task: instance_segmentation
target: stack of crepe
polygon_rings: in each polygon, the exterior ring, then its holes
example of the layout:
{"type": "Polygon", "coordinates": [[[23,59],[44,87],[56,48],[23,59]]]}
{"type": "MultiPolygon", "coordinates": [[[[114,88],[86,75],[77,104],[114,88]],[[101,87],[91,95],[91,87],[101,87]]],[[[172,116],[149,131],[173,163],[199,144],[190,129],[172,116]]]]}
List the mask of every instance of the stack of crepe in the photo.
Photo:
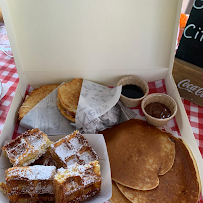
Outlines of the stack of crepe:
{"type": "Polygon", "coordinates": [[[63,116],[67,118],[69,120],[73,122],[75,122],[75,118],[78,104],[80,95],[80,92],[82,87],[83,79],[77,78],[65,83],[58,88],[58,92],[57,103],[58,108],[63,116]]]}
{"type": "Polygon", "coordinates": [[[128,203],[132,202],[137,203],[178,203],[182,202],[193,203],[198,203],[200,192],[200,179],[195,161],[189,149],[182,139],[175,137],[168,133],[162,131],[144,121],[133,119],[103,131],[107,146],[111,166],[113,190],[111,201],[115,203],[128,203]]]}

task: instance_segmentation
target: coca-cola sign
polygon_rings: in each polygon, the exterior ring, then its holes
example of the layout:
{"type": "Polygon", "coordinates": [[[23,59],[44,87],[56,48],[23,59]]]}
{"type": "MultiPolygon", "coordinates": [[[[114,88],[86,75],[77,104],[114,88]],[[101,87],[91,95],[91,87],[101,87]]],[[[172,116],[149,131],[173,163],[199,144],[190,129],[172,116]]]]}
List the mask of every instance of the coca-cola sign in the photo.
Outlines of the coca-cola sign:
{"type": "Polygon", "coordinates": [[[177,86],[178,86],[179,89],[182,89],[187,91],[197,96],[202,97],[203,97],[203,88],[198,86],[191,83],[190,84],[190,79],[185,79],[181,81],[180,81],[177,86]]]}

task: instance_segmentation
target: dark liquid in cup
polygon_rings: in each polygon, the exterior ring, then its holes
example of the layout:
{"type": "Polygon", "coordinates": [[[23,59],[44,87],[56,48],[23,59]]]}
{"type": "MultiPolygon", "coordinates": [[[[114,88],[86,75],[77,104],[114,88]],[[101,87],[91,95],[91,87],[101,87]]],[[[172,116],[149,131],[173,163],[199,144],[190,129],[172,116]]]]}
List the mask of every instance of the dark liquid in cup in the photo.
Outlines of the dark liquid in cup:
{"type": "Polygon", "coordinates": [[[129,98],[136,99],[136,98],[140,98],[144,96],[144,92],[143,91],[139,86],[130,84],[129,85],[125,85],[122,87],[122,91],[121,94],[129,98]]]}

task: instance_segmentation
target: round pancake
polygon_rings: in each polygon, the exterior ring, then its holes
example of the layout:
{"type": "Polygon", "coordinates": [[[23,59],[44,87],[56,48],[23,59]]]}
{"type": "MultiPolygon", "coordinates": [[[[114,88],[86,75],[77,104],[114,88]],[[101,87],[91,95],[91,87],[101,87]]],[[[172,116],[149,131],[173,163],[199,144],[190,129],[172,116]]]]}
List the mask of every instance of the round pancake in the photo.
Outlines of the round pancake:
{"type": "Polygon", "coordinates": [[[199,199],[200,191],[201,187],[200,186],[200,179],[197,168],[196,163],[188,150],[186,145],[184,143],[180,138],[176,138],[169,134],[170,139],[175,143],[175,147],[176,151],[175,160],[173,166],[169,172],[164,175],[159,177],[160,182],[158,187],[152,190],[146,191],[134,190],[117,183],[117,185],[124,195],[131,201],[137,203],[137,202],[142,203],[172,203],[177,202],[193,203],[197,203],[199,199]]]}
{"type": "Polygon", "coordinates": [[[163,132],[155,127],[150,125],[145,121],[135,119],[130,120],[107,129],[102,132],[105,138],[111,167],[112,177],[113,180],[121,184],[134,189],[143,190],[149,190],[155,188],[159,185],[159,180],[158,175],[163,175],[170,170],[173,164],[175,156],[175,144],[170,140],[165,132],[163,132]]]}
{"type": "Polygon", "coordinates": [[[21,120],[33,107],[43,99],[55,89],[60,85],[52,84],[54,85],[45,85],[33,90],[26,98],[22,105],[21,106],[18,113],[19,115],[19,120],[21,120]]]}
{"type": "Polygon", "coordinates": [[[69,120],[73,122],[75,122],[75,114],[69,113],[71,114],[67,114],[68,111],[62,106],[60,100],[59,102],[59,98],[57,98],[57,106],[62,115],[68,119],[69,120]]]}
{"type": "Polygon", "coordinates": [[[79,98],[82,85],[83,79],[75,79],[71,81],[62,85],[58,88],[58,97],[62,106],[69,111],[74,113],[76,114],[79,98]]]}
{"type": "Polygon", "coordinates": [[[130,203],[132,202],[128,200],[121,192],[118,188],[115,182],[113,180],[112,183],[112,196],[110,200],[112,201],[110,202],[117,203],[130,203]]]}

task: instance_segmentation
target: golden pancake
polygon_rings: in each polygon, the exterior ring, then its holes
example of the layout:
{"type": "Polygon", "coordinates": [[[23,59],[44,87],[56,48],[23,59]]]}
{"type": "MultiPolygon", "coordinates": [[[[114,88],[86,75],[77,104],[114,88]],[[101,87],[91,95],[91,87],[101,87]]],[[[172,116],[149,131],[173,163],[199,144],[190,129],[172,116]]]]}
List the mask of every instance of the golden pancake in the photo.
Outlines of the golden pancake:
{"type": "Polygon", "coordinates": [[[152,203],[150,202],[157,203],[178,203],[182,202],[189,203],[197,203],[199,199],[200,191],[201,187],[200,186],[200,179],[197,168],[196,163],[193,158],[190,154],[190,152],[187,147],[181,139],[176,138],[169,134],[170,139],[175,143],[175,147],[176,151],[175,160],[173,166],[169,172],[164,175],[159,177],[160,182],[158,187],[152,190],[146,191],[134,190],[117,183],[117,185],[124,195],[131,201],[135,203],[152,203]]]}
{"type": "Polygon", "coordinates": [[[60,85],[52,84],[54,85],[48,85],[42,86],[38,88],[33,90],[26,98],[19,110],[19,120],[21,120],[33,107],[43,99],[55,89],[60,85]]]}
{"type": "Polygon", "coordinates": [[[110,200],[112,201],[110,202],[117,203],[130,203],[132,202],[128,200],[121,192],[118,188],[115,182],[113,180],[112,183],[112,196],[110,200]]]}
{"type": "Polygon", "coordinates": [[[67,110],[62,106],[60,101],[58,97],[57,100],[57,106],[62,115],[68,119],[69,120],[73,122],[75,122],[75,113],[70,112],[67,110]]]}
{"type": "Polygon", "coordinates": [[[104,136],[106,141],[110,162],[112,174],[112,179],[117,182],[121,184],[134,189],[143,190],[149,190],[155,188],[159,185],[159,180],[158,175],[163,175],[170,170],[173,164],[175,156],[175,144],[168,138],[167,133],[163,132],[155,127],[150,125],[145,121],[135,119],[130,120],[112,127],[101,132],[104,136]]]}
{"type": "Polygon", "coordinates": [[[82,85],[83,79],[75,79],[62,85],[58,88],[58,97],[62,106],[67,110],[76,114],[79,98],[82,85]]]}

